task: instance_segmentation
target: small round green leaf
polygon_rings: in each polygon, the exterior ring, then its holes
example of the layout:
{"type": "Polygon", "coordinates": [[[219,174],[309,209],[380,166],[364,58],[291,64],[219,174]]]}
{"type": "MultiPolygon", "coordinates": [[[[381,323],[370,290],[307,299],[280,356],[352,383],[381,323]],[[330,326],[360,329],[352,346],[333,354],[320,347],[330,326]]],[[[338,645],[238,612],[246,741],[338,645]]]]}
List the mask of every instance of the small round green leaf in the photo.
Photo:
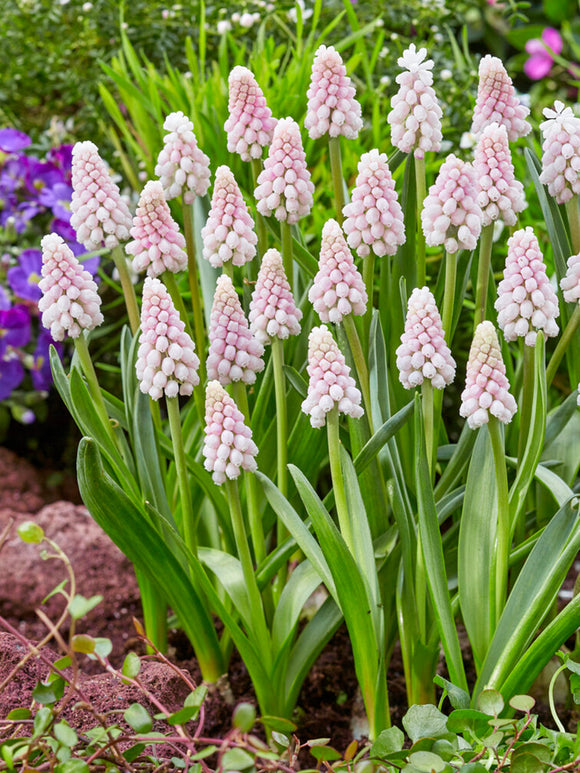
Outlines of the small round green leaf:
{"type": "Polygon", "coordinates": [[[511,697],[509,701],[509,705],[516,710],[528,713],[532,710],[535,705],[535,699],[528,695],[516,695],[511,697]]]}
{"type": "Polygon", "coordinates": [[[236,706],[233,714],[232,723],[234,727],[246,733],[251,731],[256,719],[256,711],[254,706],[247,702],[242,702],[236,706]]]}
{"type": "Polygon", "coordinates": [[[82,618],[102,601],[103,596],[99,595],[95,595],[88,599],[78,593],[72,600],[69,605],[68,611],[73,619],[77,620],[82,618]]]}
{"type": "Polygon", "coordinates": [[[153,724],[151,717],[143,706],[138,703],[132,703],[125,711],[123,715],[126,722],[138,733],[147,733],[151,731],[153,724]]]}
{"type": "Polygon", "coordinates": [[[487,689],[482,691],[478,697],[477,703],[480,710],[485,713],[492,716],[498,716],[504,707],[504,701],[502,695],[498,691],[491,689],[487,689]]]}
{"type": "Polygon", "coordinates": [[[410,754],[409,759],[410,762],[416,769],[422,773],[442,773],[446,766],[445,762],[439,755],[426,751],[421,751],[410,754]]]}
{"type": "Polygon", "coordinates": [[[40,544],[44,539],[44,530],[38,524],[33,521],[27,521],[18,526],[17,532],[22,541],[27,543],[40,544]]]}
{"type": "Polygon", "coordinates": [[[72,641],[72,645],[73,651],[81,653],[88,654],[93,653],[95,649],[95,639],[89,635],[83,634],[78,634],[73,637],[72,641]]]}
{"type": "Polygon", "coordinates": [[[31,713],[30,709],[24,708],[16,708],[9,712],[5,719],[10,720],[23,720],[31,718],[31,713]]]}
{"type": "Polygon", "coordinates": [[[61,763],[55,767],[55,773],[91,773],[88,764],[84,760],[73,758],[61,763]]]}
{"type": "Polygon", "coordinates": [[[330,746],[326,745],[322,746],[314,746],[310,748],[310,753],[319,761],[335,761],[341,759],[341,755],[337,750],[330,746]]]}
{"type": "Polygon", "coordinates": [[[133,679],[137,676],[140,670],[141,666],[141,662],[139,656],[134,652],[129,652],[125,658],[122,668],[122,674],[126,677],[133,679]]]}
{"type": "Polygon", "coordinates": [[[221,761],[221,766],[223,770],[243,770],[254,766],[255,762],[254,757],[249,754],[241,748],[232,748],[225,752],[221,761]]]}
{"type": "Polygon", "coordinates": [[[65,721],[62,721],[54,725],[54,734],[59,743],[66,747],[73,748],[78,742],[78,736],[74,729],[65,721]]]}

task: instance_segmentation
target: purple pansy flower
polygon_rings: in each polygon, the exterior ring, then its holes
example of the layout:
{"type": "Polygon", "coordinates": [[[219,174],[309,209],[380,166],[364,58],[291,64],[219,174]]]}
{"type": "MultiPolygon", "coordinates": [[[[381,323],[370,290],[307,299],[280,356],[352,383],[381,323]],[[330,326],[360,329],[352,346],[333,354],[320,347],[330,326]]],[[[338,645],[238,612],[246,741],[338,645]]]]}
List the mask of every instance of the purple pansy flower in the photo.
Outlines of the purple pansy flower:
{"type": "Polygon", "coordinates": [[[7,275],[8,282],[15,295],[26,300],[37,301],[41,298],[42,293],[37,283],[41,280],[42,260],[42,251],[35,249],[24,249],[19,256],[19,265],[13,267],[8,270],[7,275]]]}
{"type": "Polygon", "coordinates": [[[4,356],[8,346],[17,348],[25,346],[30,341],[30,318],[28,310],[23,305],[18,305],[8,309],[0,311],[0,356],[4,356]]]}
{"type": "Polygon", "coordinates": [[[73,144],[63,144],[56,148],[51,148],[46,158],[63,172],[65,182],[70,183],[72,176],[72,154],[73,144]]]}
{"type": "Polygon", "coordinates": [[[524,71],[529,78],[533,80],[539,80],[546,76],[550,71],[554,62],[554,55],[559,55],[563,47],[563,42],[560,33],[555,28],[547,27],[542,32],[541,39],[534,39],[528,40],[525,46],[526,51],[530,55],[524,65],[524,71]]]}
{"type": "Polygon", "coordinates": [[[24,378],[24,370],[20,362],[17,358],[11,358],[7,359],[0,359],[0,402],[11,396],[12,391],[20,385],[24,378]]]}
{"type": "Polygon", "coordinates": [[[30,145],[32,141],[30,137],[25,133],[13,128],[4,128],[0,130],[0,150],[6,153],[10,153],[17,152],[30,145]]]}
{"type": "Polygon", "coordinates": [[[4,311],[10,309],[11,303],[9,298],[4,288],[0,284],[0,311],[4,311]]]}
{"type": "Polygon", "coordinates": [[[33,364],[30,371],[32,381],[34,388],[39,391],[48,391],[51,387],[53,382],[49,358],[49,349],[50,345],[54,345],[60,357],[64,349],[62,344],[54,341],[48,330],[40,327],[36,348],[33,357],[33,364]]]}
{"type": "Polygon", "coordinates": [[[63,172],[51,162],[41,161],[34,157],[29,157],[28,167],[25,179],[26,186],[32,194],[38,194],[46,188],[51,188],[60,183],[63,183],[63,172]]]}
{"type": "Polygon", "coordinates": [[[72,194],[72,187],[63,182],[58,182],[50,187],[46,187],[41,190],[37,200],[46,207],[51,209],[55,217],[63,221],[70,221],[71,216],[70,205],[72,194]]]}

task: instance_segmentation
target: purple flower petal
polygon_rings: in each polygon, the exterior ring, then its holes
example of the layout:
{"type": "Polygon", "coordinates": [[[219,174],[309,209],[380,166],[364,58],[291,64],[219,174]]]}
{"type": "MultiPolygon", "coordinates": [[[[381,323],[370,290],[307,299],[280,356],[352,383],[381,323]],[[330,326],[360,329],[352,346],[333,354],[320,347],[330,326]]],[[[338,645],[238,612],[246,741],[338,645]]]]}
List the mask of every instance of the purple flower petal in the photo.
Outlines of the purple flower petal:
{"type": "Polygon", "coordinates": [[[0,360],[0,401],[7,399],[15,388],[18,387],[24,378],[24,370],[19,360],[15,358],[14,359],[0,360]]]}
{"type": "Polygon", "coordinates": [[[30,339],[30,318],[28,310],[23,306],[19,305],[4,311],[0,311],[0,356],[4,356],[8,346],[18,348],[26,345],[30,339]]]}
{"type": "Polygon", "coordinates": [[[532,55],[538,54],[543,55],[547,54],[545,44],[539,39],[535,38],[527,41],[525,47],[526,52],[532,55]]]}
{"type": "Polygon", "coordinates": [[[539,80],[545,77],[551,70],[553,62],[551,57],[545,50],[543,54],[535,54],[528,59],[524,64],[524,72],[531,80],[539,80]]]}
{"type": "Polygon", "coordinates": [[[36,390],[43,391],[48,391],[52,385],[53,382],[49,358],[49,346],[54,345],[60,357],[63,351],[63,347],[61,343],[55,342],[47,330],[40,328],[36,348],[33,357],[33,365],[30,373],[33,385],[36,390]]]}
{"type": "Polygon", "coordinates": [[[4,288],[0,284],[0,311],[4,311],[10,309],[11,303],[9,298],[4,288]]]}
{"type": "Polygon", "coordinates": [[[13,128],[0,129],[0,150],[7,153],[17,152],[30,145],[32,141],[30,137],[25,133],[13,128]]]}
{"type": "Polygon", "coordinates": [[[28,249],[22,252],[19,257],[19,265],[9,269],[7,273],[8,282],[15,295],[26,300],[36,301],[40,300],[42,293],[38,285],[41,278],[42,262],[42,254],[40,250],[28,249]]]}
{"type": "Polygon", "coordinates": [[[562,38],[558,30],[547,26],[543,31],[541,37],[546,46],[548,46],[554,54],[558,55],[561,53],[563,46],[562,38]]]}

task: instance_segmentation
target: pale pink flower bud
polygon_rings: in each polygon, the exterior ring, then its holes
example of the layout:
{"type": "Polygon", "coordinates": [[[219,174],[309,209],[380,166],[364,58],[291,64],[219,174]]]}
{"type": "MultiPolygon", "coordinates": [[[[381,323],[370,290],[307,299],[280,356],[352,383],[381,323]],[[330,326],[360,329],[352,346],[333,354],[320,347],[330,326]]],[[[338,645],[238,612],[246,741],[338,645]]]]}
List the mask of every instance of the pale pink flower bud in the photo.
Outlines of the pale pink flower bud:
{"type": "Polygon", "coordinates": [[[227,165],[222,165],[216,171],[211,208],[206,223],[201,232],[203,243],[203,256],[215,267],[219,267],[230,260],[235,266],[240,266],[253,259],[256,253],[257,236],[254,230],[254,223],[232,172],[227,165]]]}
{"type": "Polygon", "coordinates": [[[180,318],[167,289],[158,278],[147,277],[144,282],[141,315],[141,330],[136,365],[136,372],[141,391],[157,401],[164,393],[168,398],[180,395],[192,395],[193,387],[199,384],[198,369],[200,365],[193,341],[185,330],[185,324],[180,318]]]}
{"type": "Polygon", "coordinates": [[[183,201],[187,204],[192,204],[196,196],[204,196],[207,192],[210,180],[209,159],[198,146],[193,123],[179,110],[168,115],[163,125],[167,133],[163,138],[164,146],[159,154],[154,173],[160,178],[166,200],[170,200],[183,194],[183,201]]]}
{"type": "Polygon", "coordinates": [[[227,133],[227,148],[229,152],[238,153],[244,161],[250,161],[255,158],[261,158],[264,147],[271,143],[276,122],[267,104],[262,91],[258,85],[252,72],[244,66],[236,66],[229,74],[229,100],[228,104],[229,116],[225,123],[224,128],[227,133]]]}
{"type": "Polygon", "coordinates": [[[242,381],[247,384],[254,384],[257,373],[263,370],[264,364],[262,357],[264,350],[263,345],[255,339],[250,330],[237,294],[230,278],[226,275],[221,275],[217,280],[210,320],[209,343],[209,352],[207,360],[208,379],[217,379],[224,385],[237,381],[242,381]]]}
{"type": "Polygon", "coordinates": [[[360,258],[369,256],[371,249],[376,256],[393,255],[405,240],[404,221],[403,216],[388,163],[386,154],[374,149],[361,156],[358,166],[358,174],[350,202],[343,207],[344,222],[343,226],[349,246],[356,251],[360,258]]]}
{"type": "Polygon", "coordinates": [[[132,268],[137,274],[147,270],[148,275],[152,277],[158,276],[166,270],[176,273],[187,268],[187,255],[185,251],[185,240],[172,216],[164,195],[161,181],[149,181],[142,191],[130,233],[134,240],[126,244],[126,253],[133,256],[132,268]]]}
{"type": "Polygon", "coordinates": [[[517,221],[517,214],[523,210],[526,205],[522,183],[515,179],[514,170],[511,158],[506,128],[494,122],[484,128],[475,149],[473,166],[479,191],[478,202],[483,212],[483,225],[486,226],[499,219],[509,226],[515,225],[517,221]]]}
{"type": "Polygon", "coordinates": [[[251,330],[256,339],[263,345],[269,344],[274,337],[285,339],[292,335],[296,335],[301,331],[300,321],[302,317],[302,311],[296,307],[289,283],[285,274],[281,254],[277,249],[269,249],[263,256],[261,265],[250,305],[249,320],[251,330]]]}
{"type": "Polygon", "coordinates": [[[242,470],[254,473],[257,469],[256,456],[258,452],[257,446],[252,439],[252,430],[244,423],[244,417],[234,401],[217,380],[211,380],[206,388],[204,443],[202,452],[205,459],[204,468],[212,473],[212,479],[217,485],[221,485],[228,479],[232,480],[238,478],[242,470]]]}
{"type": "Polygon", "coordinates": [[[555,320],[559,313],[557,297],[547,276],[546,269],[538,241],[531,227],[516,231],[508,241],[508,250],[503,277],[498,286],[498,297],[495,303],[495,308],[498,312],[497,323],[502,330],[507,341],[513,341],[522,336],[526,345],[534,347],[538,331],[543,331],[546,336],[552,337],[557,335],[559,329],[555,320]]]}
{"type": "Polygon", "coordinates": [[[322,322],[340,323],[344,317],[350,314],[361,315],[365,313],[368,299],[363,280],[355,265],[341,228],[337,221],[330,219],[325,223],[322,233],[319,268],[308,296],[309,300],[318,314],[322,322]]]}
{"type": "Polygon", "coordinates": [[[531,130],[531,126],[526,119],[529,113],[529,108],[522,104],[517,98],[513,84],[500,59],[487,54],[481,59],[479,67],[479,84],[471,131],[478,136],[487,125],[496,122],[506,127],[509,142],[513,141],[528,134],[531,130]]]}
{"type": "Polygon", "coordinates": [[[540,181],[547,186],[550,195],[555,197],[558,204],[566,203],[575,195],[580,194],[580,119],[574,115],[570,107],[565,107],[561,101],[556,101],[553,109],[545,108],[543,113],[547,120],[541,123],[540,127],[544,139],[543,143],[542,170],[540,181]]]}
{"type": "Polygon", "coordinates": [[[462,403],[459,414],[467,419],[470,429],[476,429],[488,422],[490,413],[503,423],[509,423],[518,409],[516,401],[509,392],[509,385],[498,339],[494,326],[490,321],[484,321],[477,326],[469,354],[466,373],[466,385],[461,396],[462,403]]]}
{"type": "Polygon", "coordinates": [[[400,381],[406,389],[411,389],[422,384],[425,379],[430,380],[434,388],[441,389],[453,382],[455,375],[456,364],[445,341],[441,318],[433,295],[427,287],[414,289],[408,301],[408,308],[405,325],[405,330],[401,337],[401,344],[396,351],[396,360],[400,381]]]}
{"type": "Polygon", "coordinates": [[[569,303],[580,303],[580,254],[570,256],[567,262],[567,272],[560,282],[560,286],[563,292],[564,300],[569,303]]]}
{"type": "Polygon", "coordinates": [[[71,224],[75,231],[79,242],[89,251],[100,249],[103,245],[109,249],[115,248],[119,243],[128,239],[131,225],[131,215],[128,207],[121,195],[118,187],[112,179],[104,162],[99,155],[96,145],[89,141],[75,143],[72,153],[72,175],[71,224]]]}
{"type": "Polygon", "coordinates": [[[286,221],[291,225],[310,213],[313,203],[314,186],[311,181],[298,125],[292,118],[285,118],[278,121],[266,161],[257,181],[258,185],[254,193],[257,203],[257,209],[265,217],[273,215],[280,221],[286,221]]]}
{"type": "Polygon", "coordinates": [[[361,107],[355,98],[355,91],[339,53],[331,46],[321,45],[316,52],[312,68],[310,84],[307,94],[308,102],[304,126],[311,138],[315,139],[327,134],[331,137],[343,136],[349,139],[356,139],[362,126],[361,107]]]}
{"type": "Polygon", "coordinates": [[[84,269],[70,248],[59,235],[54,233],[44,236],[41,242],[43,263],[42,268],[42,278],[39,282],[39,287],[43,294],[38,303],[38,309],[42,314],[42,325],[49,330],[54,341],[62,341],[67,335],[73,338],[79,337],[83,330],[91,330],[103,323],[103,316],[100,310],[101,300],[98,294],[97,286],[89,272],[84,269]]]}
{"type": "Polygon", "coordinates": [[[361,394],[350,374],[350,368],[346,365],[345,358],[335,342],[329,330],[325,325],[311,329],[309,337],[308,360],[307,370],[309,379],[307,398],[302,403],[302,411],[310,416],[311,425],[317,429],[325,425],[327,413],[337,405],[338,411],[354,418],[360,418],[364,412],[361,406],[361,394]]]}
{"type": "Polygon", "coordinates": [[[411,44],[398,60],[398,65],[406,70],[395,77],[400,89],[391,101],[391,110],[387,119],[391,127],[391,140],[393,145],[405,153],[413,151],[416,158],[423,158],[426,151],[439,151],[442,139],[441,126],[442,111],[433,88],[433,61],[425,59],[427,52],[424,47],[417,51],[415,44],[411,44]]]}
{"type": "Polygon", "coordinates": [[[431,246],[443,244],[447,252],[453,254],[461,249],[474,250],[481,231],[482,213],[477,200],[477,187],[473,167],[451,153],[441,167],[435,182],[430,188],[421,215],[423,230],[427,244],[431,246]]]}

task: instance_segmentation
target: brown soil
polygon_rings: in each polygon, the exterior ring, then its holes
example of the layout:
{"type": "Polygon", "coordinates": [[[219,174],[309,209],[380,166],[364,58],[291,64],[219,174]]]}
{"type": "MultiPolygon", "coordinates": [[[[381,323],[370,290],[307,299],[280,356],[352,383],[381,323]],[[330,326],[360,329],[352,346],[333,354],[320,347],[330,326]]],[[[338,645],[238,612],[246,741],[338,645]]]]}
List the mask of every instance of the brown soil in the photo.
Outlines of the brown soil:
{"type": "MultiPolygon", "coordinates": [[[[41,555],[38,546],[23,543],[16,534],[16,527],[25,520],[33,520],[43,528],[47,537],[54,539],[70,559],[77,581],[77,592],[86,597],[101,594],[103,602],[80,622],[79,631],[110,639],[113,644],[112,663],[119,667],[129,649],[142,652],[140,642],[136,639],[132,619],[141,617],[138,589],[131,565],[94,522],[82,506],[72,476],[65,478],[42,473],[12,452],[0,447],[0,533],[12,524],[0,556],[0,613],[12,628],[12,632],[3,632],[0,621],[0,685],[26,651],[15,633],[37,642],[45,636],[47,629],[36,613],[46,595],[67,575],[61,560],[41,555]]],[[[312,669],[300,696],[296,717],[299,739],[329,737],[333,746],[342,753],[352,740],[351,717],[360,710],[351,649],[344,626],[337,633],[312,669]]],[[[205,702],[206,714],[204,736],[222,737],[230,729],[233,705],[243,700],[256,703],[249,678],[242,662],[234,653],[229,673],[233,703],[217,691],[205,702]]],[[[87,698],[102,711],[125,708],[140,697],[134,688],[114,680],[95,663],[85,659],[83,663],[83,690],[87,698]]],[[[159,700],[172,710],[180,708],[189,689],[169,666],[154,662],[146,662],[140,676],[159,700]]],[[[31,690],[39,679],[47,674],[47,664],[32,658],[16,678],[0,692],[0,718],[15,707],[29,705],[31,690]]],[[[398,725],[407,708],[400,653],[396,650],[389,669],[389,695],[393,722],[398,725]]],[[[182,632],[171,631],[169,658],[198,684],[200,674],[189,643],[182,632]]],[[[40,608],[54,621],[63,610],[63,598],[57,594],[40,608]]],[[[65,714],[79,728],[94,722],[87,714],[65,714]]],[[[56,651],[46,650],[46,656],[50,662],[57,657],[56,651]]],[[[304,766],[313,766],[313,757],[305,755],[304,766]]],[[[548,714],[541,719],[547,724],[552,723],[548,714]]]]}

